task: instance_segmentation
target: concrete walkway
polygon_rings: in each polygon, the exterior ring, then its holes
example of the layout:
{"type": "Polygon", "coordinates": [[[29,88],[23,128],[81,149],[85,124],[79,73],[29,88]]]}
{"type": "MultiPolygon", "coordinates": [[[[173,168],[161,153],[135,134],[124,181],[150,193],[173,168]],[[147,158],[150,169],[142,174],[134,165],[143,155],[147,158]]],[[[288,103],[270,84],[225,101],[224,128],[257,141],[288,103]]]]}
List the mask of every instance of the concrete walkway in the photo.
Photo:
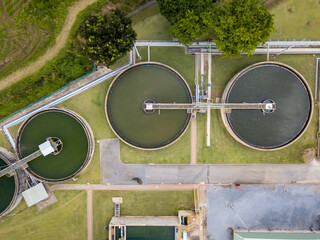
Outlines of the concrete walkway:
{"type": "Polygon", "coordinates": [[[118,139],[109,139],[105,140],[100,140],[100,148],[101,176],[103,184],[124,185],[137,185],[138,183],[131,178],[138,177],[142,180],[144,184],[197,184],[201,183],[214,184],[244,183],[251,184],[271,183],[286,184],[294,183],[307,184],[316,184],[320,183],[320,163],[314,160],[309,164],[287,164],[279,165],[275,164],[247,165],[212,165],[166,164],[156,165],[134,164],[123,164],[120,159],[120,148],[118,139]]]}
{"type": "Polygon", "coordinates": [[[87,239],[89,240],[93,240],[93,211],[92,194],[92,190],[87,190],[87,239]]]}
{"type": "Polygon", "coordinates": [[[70,190],[84,190],[89,191],[87,190],[108,191],[113,191],[111,190],[118,191],[179,191],[192,190],[197,187],[198,187],[198,184],[180,185],[181,184],[161,185],[114,185],[94,184],[57,184],[53,185],[50,185],[49,190],[52,191],[65,190],[69,191],[70,190]]]}

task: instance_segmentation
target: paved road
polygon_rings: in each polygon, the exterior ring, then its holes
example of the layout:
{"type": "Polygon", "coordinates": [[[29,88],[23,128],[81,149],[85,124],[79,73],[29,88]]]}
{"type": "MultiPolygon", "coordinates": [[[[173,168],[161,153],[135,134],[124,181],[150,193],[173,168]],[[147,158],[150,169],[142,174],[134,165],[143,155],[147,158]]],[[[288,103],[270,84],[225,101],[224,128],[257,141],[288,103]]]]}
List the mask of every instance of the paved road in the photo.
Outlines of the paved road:
{"type": "Polygon", "coordinates": [[[103,184],[122,185],[137,185],[138,183],[131,178],[138,177],[142,180],[144,184],[197,184],[201,183],[214,184],[245,183],[249,184],[272,183],[287,184],[287,183],[316,184],[320,184],[320,163],[314,160],[309,164],[282,164],[236,165],[190,165],[183,164],[179,165],[175,164],[148,165],[142,164],[123,164],[120,159],[120,147],[118,139],[107,139],[105,140],[100,140],[100,148],[101,176],[103,184]]]}

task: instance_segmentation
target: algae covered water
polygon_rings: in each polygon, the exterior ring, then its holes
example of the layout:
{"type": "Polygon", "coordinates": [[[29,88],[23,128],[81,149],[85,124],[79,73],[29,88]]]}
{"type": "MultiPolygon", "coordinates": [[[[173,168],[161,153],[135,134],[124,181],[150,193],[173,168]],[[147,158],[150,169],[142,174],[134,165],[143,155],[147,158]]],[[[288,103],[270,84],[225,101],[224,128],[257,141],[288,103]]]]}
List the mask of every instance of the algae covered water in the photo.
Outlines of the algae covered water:
{"type": "Polygon", "coordinates": [[[51,137],[57,137],[63,142],[63,150],[57,155],[42,156],[28,163],[30,169],[35,175],[45,179],[56,180],[64,179],[76,173],[83,165],[86,160],[88,149],[88,141],[86,133],[83,127],[77,119],[63,111],[52,110],[46,111],[39,114],[27,121],[22,127],[18,146],[22,157],[24,157],[38,150],[38,145],[46,141],[46,138],[51,137]]]}
{"type": "MultiPolygon", "coordinates": [[[[174,240],[175,238],[175,227],[171,226],[127,226],[126,229],[126,239],[129,240],[174,240]]],[[[116,228],[116,239],[118,240],[119,238],[119,228],[116,228]]]]}
{"type": "MultiPolygon", "coordinates": [[[[15,183],[14,176],[9,177],[5,176],[4,176],[0,178],[0,213],[2,213],[10,204],[14,196],[15,190],[15,183]]],[[[7,164],[4,160],[0,158],[0,169],[6,168],[7,164]]]]}
{"type": "Polygon", "coordinates": [[[147,64],[137,65],[127,70],[116,79],[110,87],[107,99],[106,109],[109,121],[113,129],[118,136],[128,143],[137,147],[150,149],[162,147],[169,144],[178,138],[184,131],[188,125],[190,117],[186,110],[164,110],[147,113],[143,111],[142,105],[145,100],[150,99],[157,103],[188,103],[192,102],[190,91],[185,81],[174,71],[162,65],[151,63],[147,64]]]}

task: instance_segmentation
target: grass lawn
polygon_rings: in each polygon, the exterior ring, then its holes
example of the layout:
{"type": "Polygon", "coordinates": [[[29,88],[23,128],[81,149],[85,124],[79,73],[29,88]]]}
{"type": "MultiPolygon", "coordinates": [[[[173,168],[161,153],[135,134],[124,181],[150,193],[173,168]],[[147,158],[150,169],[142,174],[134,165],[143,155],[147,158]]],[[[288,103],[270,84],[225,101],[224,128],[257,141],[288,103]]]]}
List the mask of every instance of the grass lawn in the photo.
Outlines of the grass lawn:
{"type": "Polygon", "coordinates": [[[35,206],[28,208],[23,199],[19,206],[10,214],[18,213],[17,215],[9,217],[1,218],[0,225],[1,239],[6,240],[28,239],[39,240],[54,240],[86,239],[87,234],[86,231],[86,191],[63,191],[59,192],[55,192],[58,202],[39,213],[35,206]]]}
{"type": "Polygon", "coordinates": [[[134,28],[134,29],[138,34],[137,38],[139,39],[137,40],[170,40],[173,38],[169,35],[168,31],[169,27],[169,23],[159,12],[159,8],[156,4],[150,8],[152,9],[146,13],[144,13],[143,17],[139,15],[133,18],[134,28]]]}
{"type": "Polygon", "coordinates": [[[0,131],[0,147],[7,149],[8,151],[12,151],[11,147],[4,133],[5,132],[0,131]]]}
{"type": "Polygon", "coordinates": [[[313,0],[281,0],[280,3],[271,8],[270,11],[274,15],[274,19],[276,32],[272,33],[270,39],[319,39],[320,33],[319,25],[320,23],[320,6],[319,1],[313,0]]]}
{"type": "MultiPolygon", "coordinates": [[[[68,240],[72,239],[83,240],[87,239],[86,220],[86,191],[56,191],[55,194],[58,200],[57,203],[39,213],[35,206],[27,209],[24,200],[20,204],[11,214],[18,214],[14,216],[1,218],[0,225],[1,239],[6,240],[30,240],[58,240],[68,240]]],[[[141,192],[137,191],[133,192],[119,191],[94,191],[93,198],[94,224],[94,239],[107,239],[108,232],[103,229],[109,222],[113,216],[114,208],[112,201],[112,197],[123,197],[124,202],[121,207],[121,215],[152,216],[166,216],[177,215],[178,209],[189,209],[194,207],[193,196],[193,191],[175,191],[141,192]]]]}
{"type": "Polygon", "coordinates": [[[151,192],[147,191],[145,192],[137,191],[133,192],[117,191],[94,191],[94,201],[93,205],[94,217],[94,240],[106,239],[108,232],[104,228],[110,221],[113,215],[114,205],[111,198],[114,197],[123,197],[123,203],[121,206],[121,216],[177,216],[178,210],[187,210],[194,207],[193,196],[193,191],[163,191],[151,192]]]}

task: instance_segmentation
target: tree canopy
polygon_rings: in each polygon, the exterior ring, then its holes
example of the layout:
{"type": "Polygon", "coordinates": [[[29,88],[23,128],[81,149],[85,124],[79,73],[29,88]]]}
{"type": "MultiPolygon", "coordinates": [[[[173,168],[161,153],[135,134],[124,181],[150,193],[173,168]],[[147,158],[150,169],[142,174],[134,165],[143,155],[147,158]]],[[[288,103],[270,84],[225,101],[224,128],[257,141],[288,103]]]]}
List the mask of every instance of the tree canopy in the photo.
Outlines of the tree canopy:
{"type": "Polygon", "coordinates": [[[273,30],[273,18],[264,5],[259,4],[258,0],[234,0],[228,1],[224,4],[220,3],[222,1],[212,0],[157,0],[159,5],[161,14],[167,18],[170,24],[169,32],[173,36],[179,39],[180,42],[186,45],[197,39],[205,37],[211,34],[211,38],[215,41],[219,50],[223,51],[223,56],[234,56],[238,55],[242,52],[246,52],[249,54],[262,42],[268,40],[270,34],[273,30]]]}
{"type": "Polygon", "coordinates": [[[102,63],[107,66],[109,66],[114,63],[120,58],[124,56],[127,51],[131,50],[136,39],[136,34],[132,27],[132,23],[130,19],[126,17],[122,11],[115,9],[111,13],[103,15],[95,15],[90,17],[81,25],[79,29],[80,41],[79,41],[82,48],[89,59],[94,61],[97,63],[102,63]]]}
{"type": "Polygon", "coordinates": [[[237,56],[244,52],[251,54],[260,43],[263,43],[268,40],[270,33],[274,30],[273,25],[273,20],[272,16],[264,6],[258,3],[258,0],[232,0],[231,2],[227,3],[221,11],[221,13],[217,15],[217,19],[214,24],[214,31],[216,39],[214,40],[219,50],[223,51],[223,55],[237,56]]]}
{"type": "Polygon", "coordinates": [[[158,2],[161,14],[166,17],[170,24],[170,28],[169,30],[170,34],[176,38],[178,38],[181,43],[186,44],[190,43],[197,38],[203,37],[208,34],[210,26],[212,25],[213,16],[215,5],[216,0],[157,0],[158,2]],[[209,6],[211,10],[207,10],[209,6]]]}

